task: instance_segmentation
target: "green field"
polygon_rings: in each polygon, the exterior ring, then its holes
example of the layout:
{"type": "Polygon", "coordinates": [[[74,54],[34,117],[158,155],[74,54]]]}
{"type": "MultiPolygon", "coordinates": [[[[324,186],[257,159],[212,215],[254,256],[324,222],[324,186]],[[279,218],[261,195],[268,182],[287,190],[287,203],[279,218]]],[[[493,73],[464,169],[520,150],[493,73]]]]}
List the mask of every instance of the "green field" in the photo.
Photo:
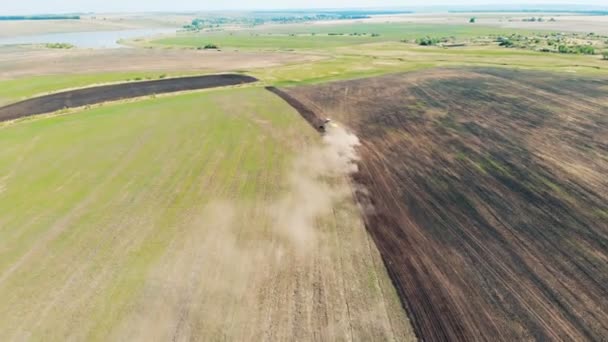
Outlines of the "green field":
{"type": "Polygon", "coordinates": [[[386,42],[338,48],[332,50],[332,57],[316,62],[304,63],[250,71],[251,74],[263,81],[275,85],[290,85],[307,84],[366,77],[392,73],[405,72],[435,67],[486,66],[527,69],[589,74],[608,73],[608,64],[595,56],[564,55],[544,53],[525,50],[507,49],[490,46],[475,46],[458,48],[422,47],[414,45],[395,42],[386,42]]]}
{"type": "MultiPolygon", "coordinates": [[[[260,87],[200,92],[104,106],[67,115],[25,120],[0,128],[0,286],[0,339],[63,340],[67,337],[79,340],[102,340],[146,336],[142,330],[155,332],[153,336],[172,336],[171,324],[185,319],[198,337],[218,338],[220,330],[239,340],[271,329],[263,322],[250,319],[300,303],[299,297],[269,297],[270,302],[258,301],[261,291],[268,288],[265,277],[281,277],[274,272],[296,272],[319,267],[325,271],[314,275],[315,282],[348,278],[353,285],[347,291],[337,283],[327,285],[326,291],[335,291],[336,304],[327,304],[326,310],[335,314],[332,305],[351,305],[351,315],[335,319],[355,326],[361,336],[378,338],[391,331],[405,334],[406,320],[385,331],[371,330],[368,317],[380,302],[387,306],[381,312],[401,310],[377,254],[370,249],[367,235],[350,202],[335,208],[336,219],[328,219],[321,227],[327,230],[315,253],[324,257],[292,266],[296,259],[288,249],[280,264],[273,260],[277,249],[285,248],[269,228],[269,217],[262,204],[272,201],[285,190],[286,172],[294,155],[319,142],[316,134],[289,105],[260,87]],[[174,285],[190,298],[191,317],[177,312],[168,317],[149,316],[144,323],[138,315],[141,310],[168,314],[175,306],[185,311],[184,306],[171,290],[174,285]],[[225,202],[207,216],[207,206],[225,202]],[[356,283],[354,274],[367,274],[356,283]],[[261,266],[259,273],[247,273],[261,266]],[[239,308],[243,301],[255,301],[239,308]],[[204,310],[195,309],[204,302],[204,310]],[[240,328],[227,328],[236,323],[240,328]]],[[[288,294],[293,283],[276,283],[275,291],[288,294]]],[[[306,313],[297,313],[275,320],[275,333],[277,322],[306,313]]],[[[313,283],[304,283],[301,291],[309,291],[313,283]]]]}
{"type": "Polygon", "coordinates": [[[294,149],[282,142],[303,139],[307,135],[294,130],[304,126],[288,107],[262,90],[250,90],[187,95],[120,105],[111,105],[77,114],[32,121],[5,128],[0,131],[0,175],[0,210],[3,214],[0,224],[0,332],[1,339],[6,340],[21,327],[35,323],[32,337],[39,339],[58,338],[74,328],[84,334],[80,337],[102,337],[121,315],[142,286],[148,269],[185,226],[192,211],[200,210],[210,198],[237,198],[241,200],[260,200],[278,190],[284,161],[294,149]],[[241,115],[231,115],[235,102],[243,102],[241,115]],[[51,303],[70,299],[70,303],[60,310],[51,303]],[[89,281],[95,282],[96,287],[90,287],[89,281]]]}
{"type": "Polygon", "coordinates": [[[287,25],[270,29],[262,29],[255,30],[181,34],[175,37],[171,37],[154,40],[150,43],[155,46],[200,47],[210,43],[222,48],[257,49],[305,49],[309,50],[330,48],[368,43],[389,41],[412,40],[425,36],[442,37],[454,37],[458,39],[463,39],[481,36],[507,34],[517,32],[524,34],[532,32],[523,30],[511,30],[470,25],[437,25],[404,23],[374,24],[358,23],[354,24],[316,25],[287,25]]]}
{"type": "Polygon", "coordinates": [[[188,34],[178,35],[177,37],[165,38],[153,41],[154,45],[163,46],[190,47],[193,48],[202,47],[208,44],[216,44],[222,48],[234,48],[247,49],[266,50],[270,49],[274,50],[311,49],[321,49],[373,42],[375,38],[369,37],[331,36],[320,35],[316,36],[307,35],[291,36],[287,35],[265,34],[251,34],[237,34],[233,35],[225,34],[218,34],[200,35],[188,34]]]}

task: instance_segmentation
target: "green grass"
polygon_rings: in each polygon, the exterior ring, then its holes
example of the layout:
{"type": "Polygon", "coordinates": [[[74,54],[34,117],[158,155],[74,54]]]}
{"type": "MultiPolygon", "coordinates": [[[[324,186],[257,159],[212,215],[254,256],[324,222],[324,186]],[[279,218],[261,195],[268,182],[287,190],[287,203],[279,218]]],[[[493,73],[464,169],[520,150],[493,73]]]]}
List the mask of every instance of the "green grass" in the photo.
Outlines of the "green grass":
{"type": "Polygon", "coordinates": [[[524,34],[538,31],[515,29],[509,29],[493,27],[487,27],[479,25],[448,25],[408,23],[350,23],[348,24],[322,25],[312,25],[278,28],[272,28],[273,31],[281,31],[293,33],[315,33],[319,34],[338,33],[350,34],[351,33],[376,33],[381,35],[375,39],[388,40],[413,39],[426,36],[439,37],[445,37],[468,38],[493,34],[519,33],[524,34]]]}
{"type": "Polygon", "coordinates": [[[285,86],[294,85],[311,84],[348,79],[376,76],[387,73],[396,72],[401,72],[417,70],[434,66],[436,64],[423,62],[407,63],[396,60],[377,59],[367,56],[341,56],[317,62],[313,62],[265,69],[253,70],[249,73],[267,83],[277,86],[285,86]]]}
{"type": "Polygon", "coordinates": [[[262,50],[267,49],[277,50],[296,49],[321,49],[365,43],[373,41],[376,39],[371,37],[331,36],[312,36],[308,35],[302,36],[274,35],[260,34],[261,35],[238,34],[231,35],[227,34],[208,34],[204,35],[192,34],[187,34],[174,37],[160,39],[152,42],[154,45],[167,46],[187,47],[194,48],[202,47],[208,44],[212,44],[216,45],[220,48],[231,48],[254,49],[262,50]]]}
{"type": "Polygon", "coordinates": [[[222,48],[263,49],[305,49],[316,50],[375,42],[389,41],[412,40],[422,36],[468,38],[481,36],[517,33],[524,34],[534,32],[527,30],[494,28],[474,25],[439,25],[400,23],[391,23],[387,24],[379,23],[359,23],[355,24],[317,25],[288,25],[256,30],[187,34],[181,34],[175,37],[164,38],[151,41],[152,45],[163,46],[171,46],[197,48],[209,43],[217,45],[222,48]],[[356,33],[368,33],[362,36],[349,35],[356,33]],[[378,37],[371,37],[372,33],[380,34],[378,37]],[[342,35],[328,35],[330,34],[344,34],[342,35]]]}
{"type": "MultiPolygon", "coordinates": [[[[70,74],[60,75],[50,75],[30,77],[11,80],[0,81],[0,105],[19,101],[34,96],[63,89],[83,87],[98,84],[153,79],[158,79],[162,76],[171,76],[166,73],[160,72],[121,72],[119,73],[70,74]]],[[[175,75],[182,75],[185,73],[175,73],[175,75]]]]}
{"type": "Polygon", "coordinates": [[[599,59],[588,56],[574,56],[536,52],[527,50],[507,49],[496,47],[468,47],[460,48],[420,47],[410,44],[391,42],[386,42],[338,48],[333,50],[334,57],[319,61],[254,70],[248,72],[266,83],[281,86],[321,83],[325,82],[374,76],[391,73],[412,71],[435,67],[482,66],[487,66],[596,74],[608,74],[608,65],[599,59]]]}
{"type": "Polygon", "coordinates": [[[486,27],[478,25],[438,25],[403,23],[357,23],[352,24],[318,25],[280,25],[267,28],[234,32],[222,32],[187,34],[156,40],[150,43],[155,46],[193,48],[209,43],[217,44],[222,48],[269,50],[292,50],[298,52],[323,54],[326,58],[320,61],[249,70],[248,72],[269,84],[280,86],[315,83],[372,76],[396,72],[403,72],[435,67],[468,66],[490,66],[586,73],[608,73],[607,65],[595,56],[569,56],[518,49],[506,49],[495,45],[485,46],[472,46],[456,48],[425,47],[399,42],[404,39],[410,41],[421,36],[450,37],[461,39],[492,35],[525,34],[535,34],[540,31],[486,27]],[[369,33],[364,36],[351,36],[347,34],[356,33],[369,33]],[[371,37],[370,33],[378,33],[380,37],[371,37]],[[329,33],[342,33],[347,35],[329,35],[329,33]]]}
{"type": "MultiPolygon", "coordinates": [[[[209,44],[215,44],[222,48],[230,48],[250,50],[289,50],[330,55],[334,60],[320,62],[318,67],[314,67],[313,75],[306,77],[296,75],[280,81],[290,82],[294,79],[325,80],[335,78],[327,76],[323,69],[337,67],[332,72],[341,72],[343,78],[372,75],[384,72],[392,72],[395,68],[378,67],[377,62],[373,72],[361,71],[357,64],[365,60],[354,61],[352,56],[371,56],[387,58],[391,57],[400,58],[411,63],[403,67],[404,71],[418,68],[415,64],[436,64],[444,59],[451,63],[459,63],[468,65],[476,63],[499,64],[514,61],[516,66],[523,64],[553,66],[548,62],[558,61],[558,68],[576,63],[579,67],[594,58],[587,56],[565,56],[557,57],[553,54],[514,49],[508,49],[496,47],[471,49],[465,48],[443,49],[436,47],[424,48],[398,42],[402,40],[412,40],[423,36],[442,37],[455,37],[461,39],[492,35],[503,35],[517,33],[524,35],[543,32],[518,29],[509,29],[466,24],[458,25],[441,25],[402,23],[346,23],[329,25],[280,25],[232,32],[226,31],[194,34],[190,33],[154,40],[149,44],[159,47],[197,48],[209,44]],[[354,71],[339,66],[345,59],[354,62],[354,71]],[[350,36],[351,33],[368,33],[364,36],[350,36]],[[496,61],[494,57],[505,57],[508,61],[496,61]],[[378,33],[380,37],[372,37],[370,33],[378,33]],[[346,35],[328,35],[331,33],[338,33],[346,35]],[[516,57],[526,61],[516,61],[516,57]]],[[[98,83],[114,82],[137,79],[156,78],[162,73],[107,73],[103,74],[48,76],[33,77],[0,82],[0,105],[26,98],[35,95],[67,88],[80,87],[98,83]]],[[[270,73],[282,73],[282,67],[275,67],[270,73]]],[[[261,70],[256,74],[263,74],[268,70],[261,70]]]]}
{"type": "Polygon", "coordinates": [[[314,135],[296,112],[277,97],[258,87],[212,91],[146,100],[124,104],[113,104],[72,114],[47,118],[30,119],[0,128],[0,285],[0,340],[23,339],[19,332],[29,331],[33,340],[63,340],[68,335],[81,340],[105,340],[138,298],[150,268],[165,252],[169,243],[178,236],[191,215],[212,198],[235,198],[253,203],[278,191],[286,162],[303,140],[314,135]]]}

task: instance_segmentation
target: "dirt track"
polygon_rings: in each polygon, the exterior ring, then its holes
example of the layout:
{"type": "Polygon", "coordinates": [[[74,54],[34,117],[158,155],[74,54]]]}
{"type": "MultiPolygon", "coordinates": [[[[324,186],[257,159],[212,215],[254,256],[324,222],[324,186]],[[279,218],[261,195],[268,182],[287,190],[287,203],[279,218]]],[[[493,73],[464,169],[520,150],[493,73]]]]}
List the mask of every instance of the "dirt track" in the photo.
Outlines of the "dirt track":
{"type": "Polygon", "coordinates": [[[0,108],[0,122],[44,113],[48,113],[67,108],[73,108],[100,103],[157,94],[235,85],[257,81],[257,79],[246,75],[230,74],[198,76],[129,83],[103,86],[68,91],[34,98],[0,108]]]}
{"type": "Polygon", "coordinates": [[[294,100],[309,108],[323,108],[318,117],[330,116],[349,126],[362,140],[360,170],[354,179],[368,190],[359,194],[360,201],[372,203],[375,210],[367,212],[367,227],[376,242],[419,337],[427,341],[462,340],[605,340],[608,336],[608,184],[605,176],[608,172],[608,103],[606,79],[492,69],[438,70],[313,86],[284,89],[294,100]]]}

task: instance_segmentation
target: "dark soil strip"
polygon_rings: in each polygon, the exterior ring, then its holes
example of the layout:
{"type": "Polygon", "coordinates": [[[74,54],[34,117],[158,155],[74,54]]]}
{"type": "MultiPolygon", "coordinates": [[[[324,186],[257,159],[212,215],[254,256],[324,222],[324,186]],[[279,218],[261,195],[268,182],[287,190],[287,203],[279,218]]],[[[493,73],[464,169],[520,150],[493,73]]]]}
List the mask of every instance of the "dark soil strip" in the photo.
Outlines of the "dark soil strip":
{"type": "Polygon", "coordinates": [[[158,94],[235,85],[256,82],[255,78],[246,75],[228,74],[227,74],[166,79],[102,86],[75,90],[57,93],[30,99],[0,108],[0,122],[39,114],[48,113],[67,108],[74,108],[106,102],[158,94]]]}
{"type": "Polygon", "coordinates": [[[310,125],[315,129],[320,132],[324,131],[323,124],[324,126],[324,120],[312,110],[310,109],[298,100],[293,97],[285,92],[275,87],[266,87],[267,90],[275,94],[280,97],[290,105],[297,110],[302,117],[309,122],[310,125]]]}

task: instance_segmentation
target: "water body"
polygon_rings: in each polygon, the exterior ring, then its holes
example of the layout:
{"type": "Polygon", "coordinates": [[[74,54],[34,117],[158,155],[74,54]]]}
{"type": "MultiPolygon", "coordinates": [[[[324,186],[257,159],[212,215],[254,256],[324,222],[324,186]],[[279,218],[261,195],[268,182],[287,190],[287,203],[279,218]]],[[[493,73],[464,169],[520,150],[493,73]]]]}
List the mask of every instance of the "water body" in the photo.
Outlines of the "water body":
{"type": "Polygon", "coordinates": [[[114,31],[100,31],[80,32],[58,33],[34,35],[15,36],[15,37],[0,38],[0,46],[5,45],[42,44],[53,43],[68,43],[80,48],[114,48],[125,47],[116,42],[121,39],[130,39],[156,35],[160,34],[175,33],[177,29],[169,28],[155,28],[151,29],[138,29],[114,31]]]}

